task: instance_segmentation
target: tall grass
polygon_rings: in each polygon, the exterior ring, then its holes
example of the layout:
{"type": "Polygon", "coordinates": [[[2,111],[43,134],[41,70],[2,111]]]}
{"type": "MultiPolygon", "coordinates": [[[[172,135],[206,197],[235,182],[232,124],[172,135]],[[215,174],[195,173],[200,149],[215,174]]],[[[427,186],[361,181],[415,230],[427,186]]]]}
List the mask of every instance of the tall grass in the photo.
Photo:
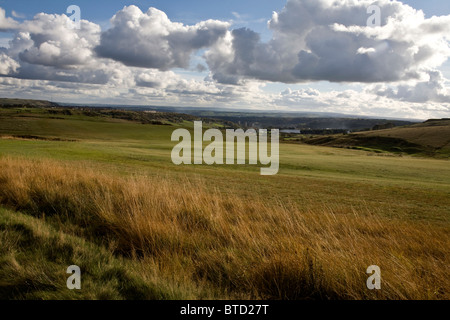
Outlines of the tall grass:
{"type": "Polygon", "coordinates": [[[180,281],[215,286],[223,298],[236,297],[269,299],[450,299],[448,273],[450,244],[449,229],[420,222],[391,220],[378,215],[376,208],[367,208],[364,212],[350,211],[336,203],[323,202],[307,209],[292,204],[265,200],[265,194],[245,198],[235,194],[222,194],[218,191],[207,189],[201,179],[135,176],[131,177],[102,173],[86,165],[45,160],[35,161],[13,158],[0,158],[0,204],[45,220],[64,232],[82,237],[106,248],[115,254],[134,260],[153,261],[150,265],[161,273],[180,281]],[[379,265],[382,272],[382,290],[371,291],[366,288],[366,268],[371,265],[379,265]]]}

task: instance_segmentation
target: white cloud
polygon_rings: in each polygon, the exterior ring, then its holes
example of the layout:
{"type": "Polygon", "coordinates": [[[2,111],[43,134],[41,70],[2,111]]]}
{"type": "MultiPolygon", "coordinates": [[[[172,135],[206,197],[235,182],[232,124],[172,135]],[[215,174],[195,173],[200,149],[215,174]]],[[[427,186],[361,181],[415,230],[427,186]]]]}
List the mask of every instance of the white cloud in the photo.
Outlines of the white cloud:
{"type": "Polygon", "coordinates": [[[242,79],[256,79],[275,82],[294,83],[325,80],[335,82],[390,82],[411,79],[418,79],[424,71],[439,66],[450,57],[449,39],[450,29],[450,16],[425,18],[423,13],[397,1],[381,0],[377,1],[382,13],[382,26],[377,28],[367,27],[367,7],[373,4],[373,0],[288,0],[285,8],[280,13],[274,13],[269,25],[274,37],[268,42],[261,42],[259,34],[247,29],[233,30],[221,44],[213,47],[205,56],[216,80],[227,83],[237,83],[242,79]]]}
{"type": "Polygon", "coordinates": [[[396,97],[390,97],[386,95],[377,94],[373,88],[367,88],[363,90],[353,90],[349,89],[342,91],[317,92],[315,96],[307,93],[312,89],[293,90],[286,90],[277,95],[272,96],[272,103],[287,110],[293,111],[300,110],[313,112],[319,110],[322,112],[340,113],[352,115],[362,115],[369,116],[420,119],[427,119],[435,117],[447,117],[450,113],[450,103],[429,102],[425,103],[413,103],[403,100],[399,101],[396,97]]]}
{"type": "Polygon", "coordinates": [[[137,7],[132,5],[120,10],[111,20],[112,28],[102,34],[100,45],[96,49],[98,55],[116,60],[130,66],[153,68],[165,71],[174,68],[188,68],[192,53],[199,49],[211,46],[226,33],[229,23],[213,20],[203,21],[193,26],[186,26],[180,23],[170,21],[165,13],[154,8],[150,8],[145,14],[137,7]]]}
{"type": "Polygon", "coordinates": [[[7,75],[12,74],[16,72],[19,65],[17,62],[4,53],[0,53],[0,75],[7,75]]]}
{"type": "Polygon", "coordinates": [[[4,9],[2,8],[0,8],[0,31],[4,31],[16,29],[19,24],[14,19],[7,17],[6,18],[6,13],[4,9]]]}
{"type": "Polygon", "coordinates": [[[377,52],[378,51],[374,48],[366,48],[362,47],[357,50],[357,54],[362,54],[360,55],[369,54],[373,54],[377,52]]]}
{"type": "Polygon", "coordinates": [[[434,102],[441,103],[450,103],[450,88],[445,86],[445,80],[441,72],[435,71],[430,71],[428,74],[429,78],[427,81],[419,82],[414,85],[400,85],[395,89],[389,86],[379,86],[374,89],[373,92],[380,96],[384,96],[392,99],[396,99],[409,102],[418,103],[434,102]]]}
{"type": "MultiPolygon", "coordinates": [[[[81,21],[81,29],[70,28],[69,24],[71,20],[65,15],[53,15],[41,13],[35,16],[33,20],[26,21],[20,27],[22,33],[18,34],[19,38],[14,39],[14,45],[20,46],[19,58],[23,61],[32,64],[56,67],[61,69],[88,64],[92,59],[93,53],[93,49],[99,42],[101,30],[99,26],[86,20],[81,21]]],[[[12,51],[18,51],[13,46],[12,51]]]]}
{"type": "Polygon", "coordinates": [[[68,82],[103,84],[110,82],[120,84],[128,80],[118,79],[121,75],[133,78],[132,74],[126,67],[119,63],[105,59],[98,59],[92,49],[99,44],[101,30],[99,26],[86,20],[82,20],[80,29],[70,28],[70,19],[65,15],[39,13],[32,20],[28,20],[18,25],[16,34],[10,42],[10,46],[4,52],[17,63],[15,68],[4,74],[24,79],[54,80],[68,82]]]}
{"type": "Polygon", "coordinates": [[[11,14],[14,18],[18,18],[21,19],[25,18],[25,15],[17,12],[14,10],[12,10],[11,14]]]}

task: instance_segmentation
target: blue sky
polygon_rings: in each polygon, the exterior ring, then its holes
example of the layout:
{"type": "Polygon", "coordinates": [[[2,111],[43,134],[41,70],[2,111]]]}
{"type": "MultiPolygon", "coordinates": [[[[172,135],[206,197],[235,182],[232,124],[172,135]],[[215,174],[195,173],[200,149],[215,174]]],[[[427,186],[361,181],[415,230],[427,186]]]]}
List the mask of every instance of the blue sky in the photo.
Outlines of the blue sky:
{"type": "MultiPolygon", "coordinates": [[[[345,56],[332,58],[333,48],[326,49],[332,54],[325,56],[321,46],[322,42],[309,38],[324,27],[331,28],[332,20],[328,21],[328,25],[317,26],[308,36],[294,37],[276,49],[277,41],[290,33],[284,29],[275,35],[267,24],[275,10],[282,20],[279,25],[297,28],[305,18],[301,12],[284,11],[287,0],[233,0],[223,1],[201,0],[154,0],[128,1],[108,0],[90,1],[78,0],[40,1],[0,0],[0,8],[5,10],[7,19],[13,19],[17,27],[0,30],[0,46],[5,48],[0,52],[8,65],[0,89],[0,95],[30,96],[37,93],[41,99],[50,94],[61,101],[77,100],[81,102],[147,104],[220,106],[230,108],[258,108],[307,111],[329,111],[376,115],[382,113],[397,117],[425,118],[429,116],[446,116],[450,109],[449,96],[450,60],[446,58],[445,31],[437,40],[432,33],[421,38],[422,44],[415,46],[412,42],[404,48],[405,52],[415,50],[427,51],[426,36],[440,45],[441,56],[437,54],[424,64],[407,66],[412,70],[395,70],[391,75],[388,67],[385,74],[369,79],[358,73],[358,66],[350,65],[348,74],[335,75],[346,71],[345,67],[339,68],[340,60],[344,63],[349,61],[345,56]],[[251,43],[262,52],[260,58],[247,56],[246,49],[240,52],[233,46],[236,61],[251,61],[251,67],[244,65],[235,70],[235,65],[220,66],[220,50],[226,50],[210,43],[197,47],[187,49],[189,58],[179,52],[170,52],[180,56],[181,61],[155,66],[155,60],[165,58],[153,56],[149,51],[149,57],[138,57],[139,63],[123,58],[124,53],[103,45],[110,38],[110,43],[115,43],[114,34],[120,32],[126,25],[118,26],[108,35],[106,31],[112,28],[110,19],[125,6],[136,5],[142,12],[141,18],[145,20],[148,8],[153,7],[166,14],[171,21],[190,26],[212,19],[217,21],[211,28],[222,34],[220,22],[229,22],[228,32],[234,40],[241,36],[242,44],[251,43]],[[102,59],[97,61],[87,61],[71,52],[69,40],[48,35],[46,51],[37,44],[20,53],[17,48],[10,48],[9,41],[18,36],[18,32],[36,23],[32,18],[39,13],[62,15],[66,13],[66,7],[74,4],[80,6],[82,18],[100,27],[102,34],[94,46],[78,50],[90,56],[102,59]],[[289,73],[271,74],[267,70],[277,61],[273,55],[284,56],[281,47],[291,44],[294,48],[301,41],[309,41],[303,49],[308,55],[313,44],[321,52],[312,52],[312,57],[320,56],[323,65],[329,60],[338,62],[324,70],[307,70],[310,65],[289,66],[289,73]],[[72,83],[79,83],[86,94],[72,95],[62,88],[70,87],[72,83]],[[60,56],[53,64],[43,56],[49,51],[60,56]],[[89,69],[104,62],[105,69],[89,73],[89,69]],[[114,92],[120,92],[117,96],[106,93],[113,85],[117,86],[114,92]],[[11,92],[12,79],[21,79],[14,82],[19,89],[11,92]],[[232,31],[244,27],[249,29],[238,35],[232,31]],[[101,88],[98,80],[100,76],[108,79],[101,88]],[[49,87],[45,90],[36,90],[43,82],[49,87]],[[164,79],[165,83],[154,84],[154,79],[164,79]],[[348,107],[342,97],[347,97],[352,106],[348,107]],[[252,43],[253,35],[259,35],[259,41],[252,43]],[[101,92],[105,96],[96,96],[93,92],[101,92]],[[70,74],[74,70],[80,70],[79,74],[70,74]],[[370,102],[370,107],[364,105],[366,100],[370,102]],[[38,73],[47,74],[41,78],[38,73]],[[133,75],[134,79],[124,79],[133,75]],[[76,63],[68,65],[69,60],[76,63]],[[118,71],[121,79],[117,80],[118,71]]],[[[430,24],[443,25],[446,19],[432,20],[433,16],[450,16],[450,0],[404,0],[403,3],[425,13],[424,26],[430,24]]],[[[149,41],[130,52],[149,48],[156,41],[143,30],[137,39],[149,41]]],[[[367,55],[374,48],[366,48],[361,44],[361,52],[367,55]]],[[[299,5],[309,0],[288,0],[299,5]]],[[[351,15],[340,17],[341,21],[352,20],[351,15]]],[[[399,52],[393,61],[401,61],[403,55],[399,52]]],[[[122,46],[126,48],[132,44],[131,38],[127,44],[125,39],[122,46]]],[[[389,43],[398,42],[400,49],[402,40],[394,38],[389,43]]],[[[318,20],[329,18],[326,11],[318,20]]],[[[324,34],[325,43],[334,43],[324,34]]],[[[399,13],[407,12],[406,7],[401,7],[399,13]]],[[[373,66],[384,67],[379,61],[373,66]]],[[[382,0],[383,5],[389,6],[388,1],[382,0]]],[[[345,6],[350,6],[343,0],[339,0],[345,6]]],[[[294,59],[299,52],[292,51],[294,59]]],[[[311,11],[318,15],[323,14],[318,11],[311,11]]],[[[276,70],[287,68],[280,65],[276,70]]],[[[340,46],[338,37],[335,43],[340,46]]],[[[29,33],[34,41],[33,33],[29,33]]],[[[382,13],[389,12],[387,8],[382,13]]]]}
{"type": "Polygon", "coordinates": [[[83,18],[98,23],[103,23],[108,20],[119,10],[124,6],[135,5],[144,11],[151,7],[157,8],[165,12],[172,20],[192,24],[202,20],[213,19],[226,20],[235,19],[233,12],[245,15],[251,20],[263,18],[267,20],[271,17],[272,11],[281,10],[285,4],[285,0],[250,0],[246,1],[238,0],[217,1],[209,0],[195,0],[187,1],[183,0],[133,1],[106,0],[88,1],[80,0],[76,1],[72,0],[65,0],[57,1],[53,0],[33,1],[9,1],[1,0],[0,4],[9,14],[13,10],[24,15],[29,19],[38,12],[55,13],[64,13],[66,8],[70,5],[74,4],[82,7],[83,18]]]}
{"type": "MultiPolygon", "coordinates": [[[[233,12],[243,15],[248,21],[247,25],[256,31],[261,32],[267,32],[266,21],[270,19],[273,11],[278,11],[282,9],[286,3],[286,0],[191,0],[147,0],[135,1],[101,0],[90,1],[82,0],[42,0],[38,1],[8,0],[0,0],[0,7],[4,8],[9,15],[13,10],[27,18],[30,18],[36,14],[41,12],[63,14],[68,6],[74,4],[80,6],[82,9],[83,18],[101,24],[105,23],[120,9],[124,6],[134,4],[144,11],[150,7],[155,7],[165,12],[172,20],[192,24],[202,20],[213,19],[225,20],[236,19],[233,12]],[[260,19],[266,20],[263,22],[254,22],[260,19]]],[[[417,9],[423,10],[426,16],[430,17],[434,15],[445,15],[450,14],[450,1],[446,0],[406,0],[401,1],[417,9]]]]}
{"type": "MultiPolygon", "coordinates": [[[[29,19],[38,12],[55,13],[64,13],[66,8],[70,5],[74,4],[83,8],[83,17],[94,22],[100,22],[109,20],[111,16],[124,6],[133,4],[144,10],[150,7],[155,7],[165,12],[173,20],[189,23],[209,19],[234,19],[232,12],[248,15],[253,19],[265,18],[263,19],[269,19],[273,11],[281,10],[285,4],[287,0],[229,0],[225,1],[221,0],[156,0],[134,1],[104,0],[89,1],[83,0],[42,0],[38,1],[8,0],[0,0],[0,6],[9,13],[13,10],[24,15],[29,19]]],[[[422,11],[429,17],[433,15],[443,15],[450,14],[450,1],[444,0],[404,0],[402,2],[422,11]]]]}

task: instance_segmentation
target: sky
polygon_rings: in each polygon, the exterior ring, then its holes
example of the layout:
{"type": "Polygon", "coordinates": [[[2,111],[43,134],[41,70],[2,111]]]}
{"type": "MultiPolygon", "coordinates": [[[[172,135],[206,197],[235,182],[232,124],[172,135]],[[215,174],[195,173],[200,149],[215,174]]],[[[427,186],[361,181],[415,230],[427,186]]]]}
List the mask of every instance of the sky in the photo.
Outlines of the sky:
{"type": "Polygon", "coordinates": [[[450,117],[450,0],[417,1],[363,0],[237,0],[220,1],[210,0],[122,1],[46,0],[40,1],[0,0],[0,97],[45,99],[59,102],[200,107],[281,111],[330,112],[369,116],[420,119],[450,117]],[[70,5],[79,6],[81,19],[79,27],[71,20],[73,12],[66,12],[70,5]],[[379,16],[372,16],[378,12],[368,9],[371,5],[377,5],[379,16]],[[379,26],[370,24],[378,20],[379,26]]]}

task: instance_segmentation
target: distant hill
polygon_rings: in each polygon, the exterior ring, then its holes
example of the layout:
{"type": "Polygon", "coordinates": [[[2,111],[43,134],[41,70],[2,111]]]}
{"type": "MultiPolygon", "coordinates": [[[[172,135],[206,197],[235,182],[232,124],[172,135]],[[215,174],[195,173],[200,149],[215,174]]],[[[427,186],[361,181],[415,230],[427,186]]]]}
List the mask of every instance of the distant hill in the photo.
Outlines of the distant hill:
{"type": "Polygon", "coordinates": [[[313,137],[303,141],[309,144],[345,148],[365,149],[375,151],[383,151],[425,155],[443,157],[450,157],[450,119],[436,119],[417,124],[381,130],[376,130],[360,132],[346,135],[336,135],[323,137],[313,137]]]}
{"type": "Polygon", "coordinates": [[[314,130],[331,130],[354,131],[367,130],[376,126],[383,126],[389,123],[393,126],[403,126],[417,123],[417,121],[411,121],[391,119],[384,119],[368,118],[344,115],[336,115],[312,113],[311,114],[303,113],[291,113],[241,112],[216,112],[212,111],[208,112],[205,111],[201,112],[190,112],[198,116],[209,117],[230,121],[239,124],[244,127],[249,127],[271,129],[271,128],[286,129],[294,129],[303,131],[314,130]]]}
{"type": "Polygon", "coordinates": [[[6,108],[11,107],[55,107],[60,106],[56,103],[44,100],[19,99],[0,98],[0,107],[6,108]]]}
{"type": "Polygon", "coordinates": [[[155,117],[160,119],[162,114],[169,115],[182,114],[183,120],[201,119],[205,122],[220,122],[230,127],[274,129],[294,129],[313,134],[327,134],[341,132],[370,130],[370,128],[384,128],[388,126],[403,126],[417,123],[419,121],[396,119],[380,119],[372,117],[356,116],[335,113],[307,112],[288,112],[248,110],[227,110],[215,108],[176,107],[158,106],[105,105],[82,105],[66,103],[54,103],[49,101],[16,99],[0,99],[0,107],[59,107],[71,110],[78,109],[89,110],[91,115],[101,112],[105,116],[107,112],[110,116],[136,120],[144,122],[153,121],[155,117]],[[148,115],[155,112],[156,115],[148,115]]]}
{"type": "Polygon", "coordinates": [[[65,106],[61,106],[47,101],[14,99],[1,99],[0,110],[0,120],[9,120],[14,119],[18,120],[25,119],[50,119],[57,120],[78,119],[90,120],[94,119],[111,122],[124,121],[138,122],[142,124],[159,125],[176,125],[191,124],[195,121],[202,121],[206,127],[223,128],[223,129],[232,128],[238,128],[239,126],[229,121],[219,119],[207,118],[202,118],[187,114],[168,112],[146,111],[135,111],[116,108],[73,106],[69,107],[65,106]]]}

